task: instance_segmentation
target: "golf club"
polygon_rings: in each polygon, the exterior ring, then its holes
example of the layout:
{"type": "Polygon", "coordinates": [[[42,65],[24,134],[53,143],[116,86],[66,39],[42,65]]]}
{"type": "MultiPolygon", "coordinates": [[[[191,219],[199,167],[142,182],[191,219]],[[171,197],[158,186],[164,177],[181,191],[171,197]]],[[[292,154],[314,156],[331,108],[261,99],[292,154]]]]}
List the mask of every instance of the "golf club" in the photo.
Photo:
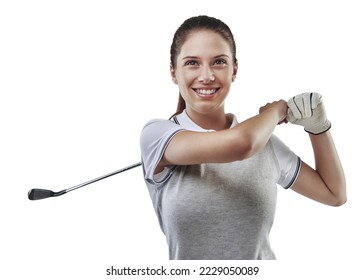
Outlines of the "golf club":
{"type": "Polygon", "coordinates": [[[44,189],[32,189],[28,192],[28,196],[29,200],[37,200],[44,199],[50,197],[54,197],[62,195],[95,182],[96,182],[109,177],[120,173],[134,168],[139,166],[143,163],[139,162],[121,169],[108,174],[102,176],[83,183],[79,184],[75,186],[58,192],[54,192],[50,190],[44,189]]]}

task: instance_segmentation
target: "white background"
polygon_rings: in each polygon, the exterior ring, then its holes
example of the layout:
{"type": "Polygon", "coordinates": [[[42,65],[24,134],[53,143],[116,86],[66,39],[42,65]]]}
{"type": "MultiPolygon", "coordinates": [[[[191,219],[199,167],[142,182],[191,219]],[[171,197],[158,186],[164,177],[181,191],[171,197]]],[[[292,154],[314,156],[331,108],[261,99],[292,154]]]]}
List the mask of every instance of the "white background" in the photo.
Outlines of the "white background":
{"type": "MultiPolygon", "coordinates": [[[[168,250],[143,180],[141,167],[104,180],[60,197],[37,201],[27,200],[27,191],[35,187],[59,191],[140,161],[139,138],[141,128],[149,118],[168,118],[175,110],[179,91],[169,77],[169,49],[175,29],[188,17],[205,14],[222,19],[231,27],[236,39],[239,64],[238,76],[226,104],[227,112],[233,112],[241,120],[256,114],[261,105],[280,98],[286,99],[305,91],[317,91],[323,95],[328,115],[333,125],[332,132],[346,173],[348,192],[348,204],[338,208],[328,207],[301,197],[292,191],[279,190],[276,218],[271,234],[272,246],[279,260],[275,262],[210,262],[216,265],[237,265],[258,264],[262,271],[260,279],[296,279],[342,277],[363,275],[359,260],[363,251],[363,198],[362,168],[363,146],[359,134],[362,128],[362,96],[364,92],[364,43],[363,39],[364,11],[359,1],[230,1],[109,1],[0,1],[0,118],[1,122],[0,169],[0,224],[0,279],[109,279],[105,271],[109,267],[182,266],[198,267],[206,262],[168,262],[168,250]]],[[[276,134],[307,163],[314,164],[308,137],[302,128],[288,124],[277,128],[276,134]]]]}

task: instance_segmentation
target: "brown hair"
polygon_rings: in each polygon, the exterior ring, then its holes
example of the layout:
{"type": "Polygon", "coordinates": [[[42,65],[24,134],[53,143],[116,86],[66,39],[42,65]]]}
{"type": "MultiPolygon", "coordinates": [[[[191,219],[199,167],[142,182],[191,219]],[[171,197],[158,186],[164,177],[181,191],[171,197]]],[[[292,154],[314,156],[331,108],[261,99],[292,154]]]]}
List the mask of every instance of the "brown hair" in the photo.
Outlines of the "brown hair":
{"type": "MultiPolygon", "coordinates": [[[[170,51],[170,61],[172,68],[176,68],[176,59],[180,52],[182,46],[191,32],[198,30],[208,30],[216,32],[224,38],[229,45],[232,52],[234,64],[237,62],[236,55],[236,47],[234,38],[232,33],[229,27],[225,23],[220,20],[213,17],[205,16],[195,16],[197,17],[192,17],[184,21],[182,25],[178,28],[174,35],[170,51]]],[[[186,107],[185,101],[179,93],[179,98],[176,112],[173,116],[181,113],[186,107]]]]}

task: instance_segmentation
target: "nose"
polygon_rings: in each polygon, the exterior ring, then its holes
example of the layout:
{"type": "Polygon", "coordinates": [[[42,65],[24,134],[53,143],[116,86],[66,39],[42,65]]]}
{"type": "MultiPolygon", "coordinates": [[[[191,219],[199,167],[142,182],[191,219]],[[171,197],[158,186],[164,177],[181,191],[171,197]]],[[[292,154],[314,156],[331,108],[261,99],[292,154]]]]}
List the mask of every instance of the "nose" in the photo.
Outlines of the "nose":
{"type": "Polygon", "coordinates": [[[209,83],[215,81],[215,77],[213,72],[210,66],[203,66],[202,68],[201,66],[201,71],[199,76],[198,81],[204,83],[209,83]]]}

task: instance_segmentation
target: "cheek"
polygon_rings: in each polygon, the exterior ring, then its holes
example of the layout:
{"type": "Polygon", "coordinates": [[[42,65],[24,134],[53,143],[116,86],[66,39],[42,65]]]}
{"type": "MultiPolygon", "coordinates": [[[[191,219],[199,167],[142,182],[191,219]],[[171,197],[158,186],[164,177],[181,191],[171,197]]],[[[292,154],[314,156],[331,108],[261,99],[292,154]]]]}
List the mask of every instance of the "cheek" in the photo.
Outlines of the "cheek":
{"type": "Polygon", "coordinates": [[[228,84],[232,82],[232,71],[222,71],[215,74],[215,75],[221,83],[228,84]]]}
{"type": "Polygon", "coordinates": [[[178,76],[178,84],[182,86],[182,85],[186,87],[193,83],[193,82],[195,79],[195,74],[194,76],[193,72],[187,71],[181,71],[178,76]]]}

